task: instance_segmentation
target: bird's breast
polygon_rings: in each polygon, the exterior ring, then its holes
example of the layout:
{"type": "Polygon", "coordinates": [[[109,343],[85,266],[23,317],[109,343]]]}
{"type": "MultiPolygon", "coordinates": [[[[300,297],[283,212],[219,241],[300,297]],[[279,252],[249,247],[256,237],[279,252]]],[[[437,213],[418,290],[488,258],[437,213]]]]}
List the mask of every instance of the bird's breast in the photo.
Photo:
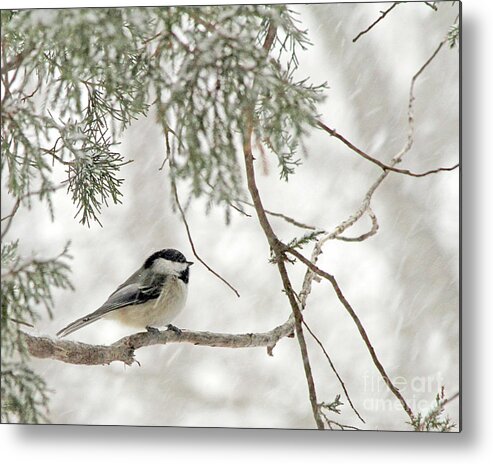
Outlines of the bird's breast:
{"type": "Polygon", "coordinates": [[[170,276],[164,284],[159,297],[138,305],[131,305],[108,313],[108,319],[114,319],[126,325],[134,327],[143,328],[147,326],[156,327],[160,327],[169,324],[181,311],[185,305],[187,294],[187,286],[183,281],[174,276],[170,276]]]}

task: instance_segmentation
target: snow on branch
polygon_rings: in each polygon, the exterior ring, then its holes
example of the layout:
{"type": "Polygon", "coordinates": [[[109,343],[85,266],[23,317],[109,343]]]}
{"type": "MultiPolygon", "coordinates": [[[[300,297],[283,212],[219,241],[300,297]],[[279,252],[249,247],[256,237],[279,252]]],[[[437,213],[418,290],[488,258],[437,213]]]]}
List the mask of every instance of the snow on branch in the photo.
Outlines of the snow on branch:
{"type": "Polygon", "coordinates": [[[135,351],[143,347],[155,345],[165,345],[173,343],[185,343],[200,346],[231,348],[243,348],[266,347],[268,354],[272,356],[272,351],[279,340],[292,334],[294,329],[294,317],[292,316],[283,324],[278,326],[267,332],[257,333],[232,334],[182,330],[173,330],[140,332],[124,337],[110,345],[93,345],[84,343],[52,338],[44,336],[36,336],[20,331],[25,340],[30,354],[35,357],[52,359],[71,364],[88,365],[106,365],[116,361],[129,365],[138,362],[135,358],[135,351]]]}

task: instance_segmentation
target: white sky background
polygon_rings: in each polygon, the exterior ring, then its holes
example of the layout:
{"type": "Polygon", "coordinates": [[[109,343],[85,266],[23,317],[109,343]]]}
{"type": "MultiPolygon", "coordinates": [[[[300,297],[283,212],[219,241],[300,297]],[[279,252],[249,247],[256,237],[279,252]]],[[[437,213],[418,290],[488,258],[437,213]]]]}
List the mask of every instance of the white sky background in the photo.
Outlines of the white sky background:
{"type": "MultiPolygon", "coordinates": [[[[427,411],[442,384],[449,395],[458,391],[458,171],[418,179],[391,174],[374,197],[373,208],[381,223],[378,235],[363,243],[328,243],[319,265],[337,276],[341,287],[362,320],[380,358],[392,378],[407,382],[401,390],[413,409],[427,411]]],[[[55,423],[314,428],[299,349],[295,339],[283,339],[268,358],[264,349],[235,350],[174,345],[141,349],[136,354],[141,366],[73,366],[43,359],[32,362],[55,391],[51,403],[51,420],[55,423]]],[[[300,77],[310,76],[313,82],[329,81],[328,99],[320,109],[323,120],[366,151],[385,161],[399,151],[405,141],[407,101],[410,78],[431,54],[454,21],[458,6],[442,5],[437,13],[422,4],[401,4],[370,32],[353,45],[352,38],[377,18],[382,4],[297,6],[315,46],[300,56],[300,77]]],[[[152,117],[135,122],[123,137],[121,151],[135,162],[125,167],[124,204],[103,210],[102,227],[85,228],[72,218],[76,210],[62,191],[55,202],[56,223],[51,223],[44,207],[18,213],[9,237],[20,237],[24,249],[52,257],[68,239],[72,241],[74,292],[57,292],[54,321],[46,319],[36,328],[39,334],[53,334],[69,322],[97,308],[114,288],[132,273],[152,251],[167,247],[177,248],[193,259],[180,218],[171,211],[167,175],[157,171],[163,160],[163,139],[152,117]]],[[[225,227],[221,210],[205,216],[203,204],[195,203],[187,213],[197,250],[204,259],[239,289],[240,299],[198,263],[192,269],[187,309],[174,321],[178,327],[231,333],[265,331],[285,321],[290,311],[275,268],[268,261],[268,246],[255,218],[234,215],[230,227],[225,227]]],[[[259,189],[266,207],[329,230],[356,210],[369,186],[381,171],[319,131],[306,140],[307,158],[288,184],[278,181],[277,160],[268,159],[268,173],[257,163],[259,189]]],[[[325,283],[315,284],[305,317],[328,350],[367,425],[359,424],[347,403],[336,420],[370,429],[406,429],[407,415],[392,404],[395,398],[386,390],[353,323],[325,283]]],[[[401,165],[418,172],[457,163],[458,157],[458,50],[443,49],[416,86],[416,137],[413,149],[401,165]]],[[[328,401],[342,391],[321,352],[307,335],[319,400],[328,401]]],[[[70,338],[90,343],[110,343],[131,332],[104,320],[73,334],[70,338]]],[[[300,230],[273,218],[274,229],[284,241],[300,234],[300,230]]],[[[289,271],[298,290],[304,269],[298,265],[289,271]]],[[[447,407],[451,418],[458,423],[458,401],[447,407]]],[[[358,235],[365,227],[359,226],[346,235],[358,235]]]]}

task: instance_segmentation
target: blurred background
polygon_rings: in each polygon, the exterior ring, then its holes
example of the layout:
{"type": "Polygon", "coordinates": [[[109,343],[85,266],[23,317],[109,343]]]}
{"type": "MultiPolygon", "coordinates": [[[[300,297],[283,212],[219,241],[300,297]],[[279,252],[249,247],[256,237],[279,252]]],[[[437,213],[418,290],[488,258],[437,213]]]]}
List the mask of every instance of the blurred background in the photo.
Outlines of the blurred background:
{"type": "MultiPolygon", "coordinates": [[[[361,319],[383,365],[415,412],[428,412],[443,384],[448,397],[459,390],[459,171],[418,178],[391,173],[373,197],[373,209],[381,225],[377,235],[362,243],[328,242],[318,265],[336,276],[342,289],[361,319]]],[[[32,364],[53,390],[49,418],[54,423],[278,428],[314,428],[301,357],[296,339],[281,339],[270,358],[264,348],[228,349],[176,345],[147,347],[136,352],[139,365],[75,366],[49,360],[33,360],[32,364]]],[[[328,100],[320,108],[321,119],[368,153],[386,162],[402,148],[407,138],[407,103],[411,78],[435,50],[458,15],[459,2],[443,2],[436,11],[422,3],[401,3],[369,33],[353,44],[352,39],[371,24],[389,4],[294,5],[314,44],[300,56],[299,77],[310,77],[313,83],[329,82],[328,100]]],[[[124,167],[123,204],[105,209],[100,219],[104,227],[82,227],[74,217],[76,210],[63,190],[55,194],[55,223],[44,206],[19,211],[6,238],[20,238],[22,252],[54,257],[70,239],[75,291],[56,292],[54,320],[45,317],[32,333],[53,335],[67,323],[93,310],[155,250],[172,246],[194,260],[180,216],[173,213],[167,172],[158,170],[164,158],[164,138],[151,113],[131,126],[122,139],[121,153],[134,162],[124,167]]],[[[269,248],[256,219],[234,214],[230,225],[225,227],[223,211],[213,210],[206,216],[204,203],[194,201],[186,212],[198,254],[240,291],[240,299],[197,262],[191,271],[187,308],[173,323],[181,328],[232,333],[266,331],[284,322],[291,312],[275,267],[268,262],[269,248]]],[[[321,131],[314,131],[306,141],[304,161],[288,184],[279,180],[276,158],[257,164],[258,185],[265,207],[329,231],[356,211],[368,189],[381,171],[321,131]]],[[[347,403],[333,420],[370,429],[408,430],[407,415],[385,387],[356,328],[327,283],[315,283],[304,316],[329,353],[366,425],[359,422],[347,403]]],[[[417,172],[457,163],[459,155],[459,51],[445,46],[417,83],[415,91],[416,143],[400,166],[417,172]]],[[[319,401],[331,402],[342,390],[319,347],[306,334],[319,401]]],[[[69,336],[71,340],[107,345],[132,332],[109,321],[101,321],[69,336]]],[[[300,230],[274,217],[271,222],[280,238],[287,241],[300,234],[300,230]]],[[[305,268],[298,264],[288,268],[295,287],[299,291],[305,268]]],[[[345,235],[355,236],[369,229],[369,220],[365,218],[345,235]]],[[[458,424],[458,400],[446,407],[451,419],[458,424]]],[[[8,211],[12,203],[4,193],[1,210],[8,211]]]]}

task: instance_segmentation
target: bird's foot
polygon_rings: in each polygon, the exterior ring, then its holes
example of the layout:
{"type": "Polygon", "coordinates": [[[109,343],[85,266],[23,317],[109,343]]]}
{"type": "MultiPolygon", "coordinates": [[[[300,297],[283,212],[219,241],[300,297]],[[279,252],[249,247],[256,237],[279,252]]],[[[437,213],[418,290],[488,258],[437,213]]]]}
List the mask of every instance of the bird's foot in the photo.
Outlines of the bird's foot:
{"type": "Polygon", "coordinates": [[[182,330],[175,326],[171,324],[168,324],[166,327],[168,328],[166,329],[174,332],[178,335],[180,335],[182,334],[182,330]]]}
{"type": "Polygon", "coordinates": [[[145,327],[148,332],[154,334],[160,333],[159,329],[155,328],[156,327],[147,326],[145,327]]]}

